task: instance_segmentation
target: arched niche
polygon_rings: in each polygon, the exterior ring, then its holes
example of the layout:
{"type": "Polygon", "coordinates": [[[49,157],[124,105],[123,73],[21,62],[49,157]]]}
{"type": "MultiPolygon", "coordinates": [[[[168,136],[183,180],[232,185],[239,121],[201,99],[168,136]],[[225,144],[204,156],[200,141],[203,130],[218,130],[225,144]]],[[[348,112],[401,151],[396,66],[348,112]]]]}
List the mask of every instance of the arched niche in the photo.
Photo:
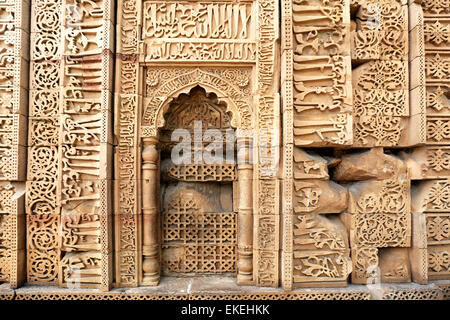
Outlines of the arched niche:
{"type": "Polygon", "coordinates": [[[147,77],[146,84],[149,88],[146,93],[147,96],[143,99],[141,128],[140,135],[142,139],[142,178],[141,182],[142,198],[142,253],[143,257],[142,268],[143,272],[142,285],[158,285],[161,272],[161,218],[159,174],[160,170],[160,154],[158,148],[160,128],[164,127],[165,123],[164,116],[170,108],[171,102],[182,94],[187,94],[194,88],[198,86],[204,89],[207,93],[217,95],[218,103],[226,105],[226,110],[231,116],[231,126],[237,130],[238,190],[238,212],[237,219],[239,224],[237,254],[237,283],[242,284],[253,284],[253,165],[249,163],[252,141],[252,135],[241,135],[240,132],[248,132],[252,127],[254,115],[251,107],[253,99],[252,93],[248,83],[251,75],[247,72],[232,70],[228,73],[220,69],[181,68],[155,72],[151,77],[147,77]]]}
{"type": "Polygon", "coordinates": [[[198,68],[172,72],[156,72],[151,77],[147,76],[146,86],[152,91],[147,97],[144,97],[142,118],[141,125],[141,137],[147,137],[156,136],[159,128],[164,127],[164,115],[167,111],[171,102],[182,93],[189,93],[192,88],[199,86],[203,88],[208,92],[214,92],[220,101],[226,104],[228,112],[232,113],[232,126],[236,129],[246,130],[252,128],[252,117],[253,113],[252,106],[252,93],[246,78],[249,74],[242,71],[238,72],[234,70],[227,73],[223,70],[217,69],[205,70],[198,68]],[[161,79],[164,76],[173,78],[161,79]]]}

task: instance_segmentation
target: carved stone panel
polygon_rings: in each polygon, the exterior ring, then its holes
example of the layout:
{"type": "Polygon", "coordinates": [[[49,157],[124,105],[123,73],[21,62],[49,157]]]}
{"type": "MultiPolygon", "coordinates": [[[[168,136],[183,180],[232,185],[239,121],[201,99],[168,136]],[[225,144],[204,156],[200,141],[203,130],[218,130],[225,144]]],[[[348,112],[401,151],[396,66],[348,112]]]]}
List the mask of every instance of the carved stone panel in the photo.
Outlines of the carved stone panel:
{"type": "Polygon", "coordinates": [[[255,26],[257,18],[254,1],[247,1],[237,4],[226,2],[189,2],[185,3],[171,2],[144,1],[142,5],[143,14],[142,23],[142,37],[144,44],[145,61],[220,61],[245,62],[255,62],[257,58],[257,47],[255,26]]]}
{"type": "Polygon", "coordinates": [[[133,295],[148,298],[251,297],[307,297],[438,298],[440,291],[431,282],[450,279],[449,253],[450,238],[450,0],[237,0],[88,0],[0,0],[0,280],[15,290],[27,281],[27,290],[8,291],[13,298],[62,297],[90,297],[121,298],[131,296],[124,292],[87,294],[83,291],[154,286],[157,293],[133,295]],[[350,284],[380,284],[402,282],[375,290],[354,286],[311,293],[304,287],[345,287],[350,284]],[[256,294],[223,294],[229,284],[261,287],[256,294]],[[168,284],[187,285],[187,293],[180,296],[163,293],[168,284]],[[64,293],[47,293],[29,294],[39,286],[59,286],[64,293]],[[197,294],[199,282],[223,293],[197,294]]]}

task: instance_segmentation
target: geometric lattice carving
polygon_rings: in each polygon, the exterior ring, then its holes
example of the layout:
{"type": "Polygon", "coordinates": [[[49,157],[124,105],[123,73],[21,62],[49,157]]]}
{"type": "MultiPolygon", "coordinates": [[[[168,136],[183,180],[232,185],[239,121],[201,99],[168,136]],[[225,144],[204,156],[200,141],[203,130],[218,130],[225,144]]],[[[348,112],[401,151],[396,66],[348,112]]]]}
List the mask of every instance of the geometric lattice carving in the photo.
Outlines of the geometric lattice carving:
{"type": "Polygon", "coordinates": [[[9,219],[8,215],[0,214],[0,281],[8,281],[9,279],[10,259],[11,253],[9,227],[9,219]]]}
{"type": "Polygon", "coordinates": [[[201,212],[195,198],[191,197],[187,194],[183,194],[172,198],[163,214],[163,231],[164,235],[163,240],[163,266],[166,272],[187,273],[224,273],[236,271],[236,213],[231,212],[221,213],[207,213],[201,212]]]}
{"type": "Polygon", "coordinates": [[[191,164],[189,165],[185,165],[171,166],[168,171],[169,175],[170,176],[182,181],[231,181],[235,180],[235,166],[226,164],[220,165],[201,165],[191,164]]]}

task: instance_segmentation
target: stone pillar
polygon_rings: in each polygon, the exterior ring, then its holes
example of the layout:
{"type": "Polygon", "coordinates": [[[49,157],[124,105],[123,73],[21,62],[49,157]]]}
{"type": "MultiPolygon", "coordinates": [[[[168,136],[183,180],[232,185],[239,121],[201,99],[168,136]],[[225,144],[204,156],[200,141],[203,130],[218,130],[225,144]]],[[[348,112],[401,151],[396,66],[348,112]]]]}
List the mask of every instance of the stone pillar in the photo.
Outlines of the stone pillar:
{"type": "Polygon", "coordinates": [[[158,178],[159,153],[157,149],[158,137],[143,138],[144,145],[142,155],[143,164],[142,167],[142,202],[143,224],[143,275],[142,284],[154,286],[158,285],[160,278],[160,222],[158,192],[159,176],[158,178]]]}
{"type": "Polygon", "coordinates": [[[244,285],[253,284],[253,191],[253,166],[250,162],[250,152],[251,138],[245,137],[238,137],[237,141],[238,153],[237,151],[238,165],[238,196],[239,200],[238,215],[238,267],[237,284],[244,285]]]}

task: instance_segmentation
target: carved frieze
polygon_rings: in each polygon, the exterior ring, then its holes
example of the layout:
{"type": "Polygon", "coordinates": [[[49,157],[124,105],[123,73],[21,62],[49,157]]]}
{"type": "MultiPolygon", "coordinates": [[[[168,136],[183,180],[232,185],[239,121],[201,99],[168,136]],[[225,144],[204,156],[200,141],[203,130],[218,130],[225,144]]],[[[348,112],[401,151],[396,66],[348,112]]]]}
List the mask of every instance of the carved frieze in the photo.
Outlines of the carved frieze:
{"type": "Polygon", "coordinates": [[[244,2],[237,4],[226,2],[189,2],[185,3],[175,2],[162,2],[144,1],[143,6],[143,17],[142,36],[145,46],[145,61],[212,61],[255,62],[257,58],[257,47],[255,27],[257,21],[253,2],[244,2]]]}

